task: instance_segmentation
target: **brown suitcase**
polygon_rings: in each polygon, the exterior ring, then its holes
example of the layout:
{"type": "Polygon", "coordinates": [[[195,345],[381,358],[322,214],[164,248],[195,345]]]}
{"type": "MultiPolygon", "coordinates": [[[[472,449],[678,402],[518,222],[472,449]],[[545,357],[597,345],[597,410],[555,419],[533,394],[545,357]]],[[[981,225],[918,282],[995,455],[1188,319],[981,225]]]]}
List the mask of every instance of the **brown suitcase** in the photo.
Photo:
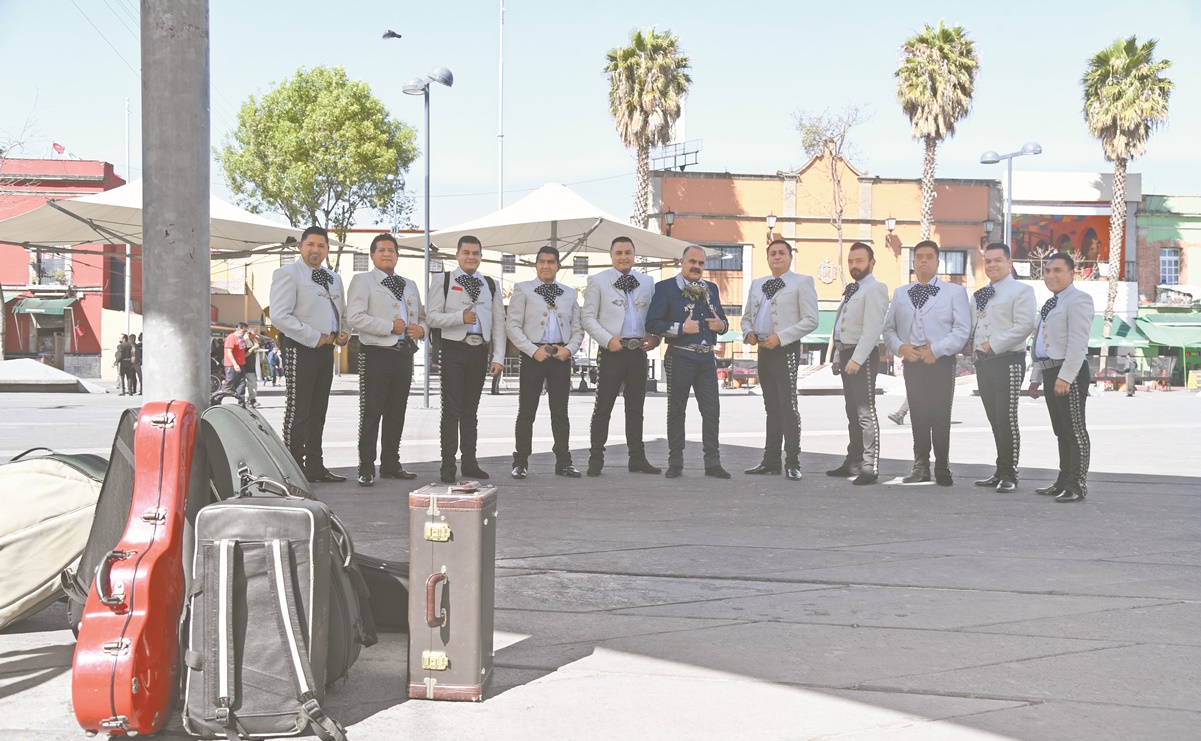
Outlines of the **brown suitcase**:
{"type": "Polygon", "coordinates": [[[408,697],[418,699],[481,701],[492,678],[497,488],[471,481],[451,486],[429,485],[409,494],[410,520],[410,574],[409,623],[410,628],[408,697]]]}

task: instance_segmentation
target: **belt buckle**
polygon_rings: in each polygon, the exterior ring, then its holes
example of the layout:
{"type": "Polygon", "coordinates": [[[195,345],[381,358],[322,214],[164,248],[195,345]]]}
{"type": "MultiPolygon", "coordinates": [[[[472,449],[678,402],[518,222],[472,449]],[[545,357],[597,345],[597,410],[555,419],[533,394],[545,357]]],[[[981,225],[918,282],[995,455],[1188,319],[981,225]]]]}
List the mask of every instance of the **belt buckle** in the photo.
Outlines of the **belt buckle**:
{"type": "Polygon", "coordinates": [[[643,343],[642,338],[621,338],[621,346],[627,350],[635,350],[640,349],[643,343]]]}
{"type": "Polygon", "coordinates": [[[467,334],[464,341],[467,345],[474,347],[483,345],[485,341],[481,334],[467,334]]]}

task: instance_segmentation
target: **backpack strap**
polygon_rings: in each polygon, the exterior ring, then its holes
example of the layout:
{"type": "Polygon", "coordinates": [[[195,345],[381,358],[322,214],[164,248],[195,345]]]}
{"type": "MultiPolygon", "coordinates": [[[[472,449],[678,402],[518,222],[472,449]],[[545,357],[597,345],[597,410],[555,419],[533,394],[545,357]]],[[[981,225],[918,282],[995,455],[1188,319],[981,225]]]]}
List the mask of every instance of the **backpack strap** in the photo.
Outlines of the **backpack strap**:
{"type": "Polygon", "coordinates": [[[234,741],[247,737],[244,727],[240,729],[233,710],[236,698],[233,694],[236,688],[234,669],[236,658],[234,654],[234,636],[233,615],[235,550],[238,542],[229,538],[217,541],[218,561],[216,598],[217,626],[216,666],[217,682],[215,717],[224,728],[227,739],[234,741]]]}

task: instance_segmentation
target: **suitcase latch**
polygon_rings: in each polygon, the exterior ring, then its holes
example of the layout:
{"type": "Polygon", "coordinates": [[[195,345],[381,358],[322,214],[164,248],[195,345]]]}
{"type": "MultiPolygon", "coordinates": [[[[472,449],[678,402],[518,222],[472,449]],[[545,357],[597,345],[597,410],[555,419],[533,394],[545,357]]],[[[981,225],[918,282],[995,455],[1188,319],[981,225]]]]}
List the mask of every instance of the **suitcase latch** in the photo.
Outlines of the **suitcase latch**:
{"type": "Polygon", "coordinates": [[[141,516],[141,520],[146,523],[160,524],[166,521],[167,513],[165,508],[154,508],[145,511],[141,516]]]}
{"type": "Polygon", "coordinates": [[[128,651],[130,644],[130,639],[123,638],[118,640],[109,642],[102,644],[101,648],[104,653],[112,655],[121,655],[128,651]]]}
{"type": "Polygon", "coordinates": [[[149,421],[154,426],[160,428],[167,428],[174,427],[176,419],[176,415],[173,413],[165,413],[152,416],[149,421]]]}
{"type": "Polygon", "coordinates": [[[441,671],[446,670],[449,665],[449,661],[445,652],[439,651],[427,651],[422,651],[422,669],[428,670],[441,671]]]}
{"type": "Polygon", "coordinates": [[[444,522],[426,522],[424,525],[424,537],[426,541],[442,542],[446,542],[450,540],[451,536],[451,530],[449,524],[444,522]]]}
{"type": "Polygon", "coordinates": [[[106,730],[117,730],[124,731],[129,728],[129,724],[127,716],[119,715],[100,720],[99,725],[106,730]]]}

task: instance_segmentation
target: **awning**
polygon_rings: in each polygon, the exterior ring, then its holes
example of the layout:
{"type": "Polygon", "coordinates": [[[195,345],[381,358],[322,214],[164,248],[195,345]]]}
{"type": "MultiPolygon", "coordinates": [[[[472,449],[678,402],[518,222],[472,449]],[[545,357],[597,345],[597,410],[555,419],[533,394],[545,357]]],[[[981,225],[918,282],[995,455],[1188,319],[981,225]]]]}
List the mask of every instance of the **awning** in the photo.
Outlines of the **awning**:
{"type": "Polygon", "coordinates": [[[53,299],[44,299],[28,297],[17,301],[12,310],[14,314],[26,314],[41,315],[62,316],[65,310],[78,300],[76,297],[53,299]]]}
{"type": "Polygon", "coordinates": [[[802,344],[828,344],[831,338],[833,331],[837,314],[837,310],[821,310],[819,313],[819,320],[818,327],[812,332],[801,339],[802,344]]]}
{"type": "Polygon", "coordinates": [[[1139,317],[1135,320],[1139,330],[1154,344],[1184,348],[1201,347],[1201,315],[1155,315],[1148,317],[1139,317]]]}
{"type": "Polygon", "coordinates": [[[1104,317],[1100,315],[1095,315],[1090,332],[1089,347],[1094,348],[1123,347],[1147,347],[1149,343],[1148,338],[1136,328],[1127,323],[1120,317],[1115,316],[1111,328],[1111,333],[1109,339],[1103,338],[1104,328],[1104,317]]]}

